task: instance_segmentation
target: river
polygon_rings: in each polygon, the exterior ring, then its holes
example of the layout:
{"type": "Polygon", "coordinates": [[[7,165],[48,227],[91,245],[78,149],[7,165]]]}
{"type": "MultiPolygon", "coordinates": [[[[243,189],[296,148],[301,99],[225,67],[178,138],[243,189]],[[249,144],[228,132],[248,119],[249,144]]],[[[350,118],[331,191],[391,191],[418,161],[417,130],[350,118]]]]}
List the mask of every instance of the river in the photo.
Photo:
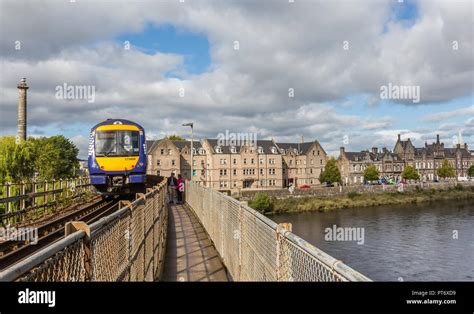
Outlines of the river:
{"type": "Polygon", "coordinates": [[[336,258],[375,281],[474,281],[474,200],[385,206],[344,209],[324,213],[318,212],[292,213],[270,216],[276,222],[291,222],[294,233],[336,258]],[[346,228],[361,228],[358,241],[325,241],[326,228],[333,230],[334,226],[346,228]]]}

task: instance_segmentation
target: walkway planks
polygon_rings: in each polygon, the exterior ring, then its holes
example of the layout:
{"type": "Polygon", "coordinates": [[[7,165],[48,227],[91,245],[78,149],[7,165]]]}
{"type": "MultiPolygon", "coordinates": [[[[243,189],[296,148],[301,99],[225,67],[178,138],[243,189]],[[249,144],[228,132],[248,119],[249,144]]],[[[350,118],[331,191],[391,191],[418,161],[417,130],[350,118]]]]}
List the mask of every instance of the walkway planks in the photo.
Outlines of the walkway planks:
{"type": "Polygon", "coordinates": [[[203,227],[199,221],[192,212],[186,205],[171,205],[169,214],[167,244],[163,275],[162,280],[165,281],[228,281],[226,271],[218,254],[215,248],[205,232],[203,227]]]}

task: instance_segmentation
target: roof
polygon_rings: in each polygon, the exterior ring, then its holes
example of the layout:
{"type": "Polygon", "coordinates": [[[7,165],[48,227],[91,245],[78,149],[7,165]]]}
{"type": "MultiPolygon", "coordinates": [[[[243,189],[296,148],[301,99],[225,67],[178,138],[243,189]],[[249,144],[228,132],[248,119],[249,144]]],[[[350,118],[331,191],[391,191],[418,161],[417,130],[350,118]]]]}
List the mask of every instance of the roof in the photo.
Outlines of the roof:
{"type": "Polygon", "coordinates": [[[141,130],[144,130],[144,128],[140,125],[139,124],[129,120],[123,119],[108,119],[106,120],[101,122],[95,125],[92,129],[93,130],[100,126],[107,125],[120,124],[129,125],[133,125],[137,127],[141,130]]]}
{"type": "Polygon", "coordinates": [[[297,151],[299,147],[299,154],[306,154],[311,147],[316,143],[319,144],[319,142],[315,140],[315,141],[310,142],[296,143],[276,143],[277,146],[281,149],[286,149],[284,150],[293,149],[297,149],[297,151]]]}

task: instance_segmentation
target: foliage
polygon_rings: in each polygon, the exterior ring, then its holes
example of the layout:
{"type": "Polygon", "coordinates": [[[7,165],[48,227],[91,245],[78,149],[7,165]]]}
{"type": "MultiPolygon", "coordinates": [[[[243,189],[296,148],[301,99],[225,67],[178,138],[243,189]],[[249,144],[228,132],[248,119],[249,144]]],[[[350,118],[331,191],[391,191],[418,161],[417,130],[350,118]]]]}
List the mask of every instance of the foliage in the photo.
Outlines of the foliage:
{"type": "Polygon", "coordinates": [[[16,144],[15,137],[11,136],[0,137],[0,182],[10,181],[15,182],[32,179],[37,174],[40,179],[56,179],[74,176],[75,172],[79,165],[77,160],[78,150],[76,146],[69,140],[63,136],[58,136],[35,138],[30,138],[25,141],[23,140],[16,144]]]}
{"type": "Polygon", "coordinates": [[[339,170],[336,164],[336,159],[332,158],[328,160],[324,169],[321,173],[319,179],[321,183],[325,182],[329,184],[336,183],[334,182],[340,183],[341,181],[341,175],[339,170]]]}
{"type": "Polygon", "coordinates": [[[470,177],[474,177],[474,165],[471,165],[468,170],[468,176],[470,177]]]}
{"type": "Polygon", "coordinates": [[[419,180],[420,178],[419,174],[417,172],[413,166],[406,166],[402,174],[402,178],[406,180],[419,180]]]}
{"type": "Polygon", "coordinates": [[[379,172],[375,166],[376,165],[369,165],[364,171],[364,180],[367,181],[377,181],[379,178],[379,172]]]}
{"type": "Polygon", "coordinates": [[[455,169],[449,164],[448,160],[444,159],[441,167],[437,169],[437,173],[440,178],[446,178],[455,177],[455,169]]]}
{"type": "Polygon", "coordinates": [[[348,198],[352,199],[356,198],[356,197],[361,195],[361,194],[355,191],[351,191],[353,192],[350,192],[347,194],[348,198]]]}
{"type": "Polygon", "coordinates": [[[454,188],[455,190],[459,191],[463,191],[465,190],[464,186],[458,183],[454,188]]]}
{"type": "Polygon", "coordinates": [[[18,144],[16,144],[16,140],[14,136],[5,136],[0,138],[0,182],[11,181],[21,181],[32,177],[34,173],[34,168],[35,148],[30,141],[22,141],[18,144]]]}
{"type": "Polygon", "coordinates": [[[249,206],[254,209],[262,213],[269,212],[273,211],[273,205],[271,200],[269,196],[265,193],[257,192],[259,193],[256,193],[253,199],[249,202],[249,206]]]}
{"type": "Polygon", "coordinates": [[[168,139],[172,141],[185,141],[185,139],[177,135],[170,135],[169,137],[168,135],[168,139]]]}

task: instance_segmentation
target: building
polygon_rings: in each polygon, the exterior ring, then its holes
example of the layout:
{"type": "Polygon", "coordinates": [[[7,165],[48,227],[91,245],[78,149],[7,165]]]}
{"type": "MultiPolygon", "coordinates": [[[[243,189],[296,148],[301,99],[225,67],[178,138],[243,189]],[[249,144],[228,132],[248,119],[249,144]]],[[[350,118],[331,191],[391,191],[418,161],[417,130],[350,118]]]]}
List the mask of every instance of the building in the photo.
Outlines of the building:
{"type": "MultiPolygon", "coordinates": [[[[229,146],[218,145],[218,139],[205,139],[193,142],[193,161],[194,175],[192,179],[205,186],[224,191],[247,189],[268,189],[285,188],[291,185],[297,186],[306,185],[319,185],[319,173],[324,169],[327,157],[326,153],[318,141],[298,143],[278,143],[272,140],[258,140],[255,145],[229,146]]],[[[147,173],[168,177],[171,173],[182,174],[187,180],[191,178],[190,167],[191,160],[190,141],[172,141],[166,138],[158,141],[147,141],[148,165],[147,173]]]]}
{"type": "Polygon", "coordinates": [[[366,167],[373,164],[379,171],[381,177],[392,178],[398,181],[401,180],[402,173],[406,166],[409,165],[415,168],[419,174],[422,181],[431,181],[438,180],[437,170],[445,159],[454,167],[457,177],[465,177],[470,166],[474,164],[474,159],[468,148],[467,142],[462,145],[458,144],[453,148],[446,148],[437,135],[437,140],[431,144],[425,143],[425,147],[417,148],[413,145],[410,139],[402,140],[400,134],[392,152],[384,148],[380,153],[375,146],[370,152],[368,150],[359,152],[346,152],[344,147],[340,147],[340,154],[338,160],[338,165],[340,170],[343,183],[348,185],[364,183],[363,174],[366,167]]]}

